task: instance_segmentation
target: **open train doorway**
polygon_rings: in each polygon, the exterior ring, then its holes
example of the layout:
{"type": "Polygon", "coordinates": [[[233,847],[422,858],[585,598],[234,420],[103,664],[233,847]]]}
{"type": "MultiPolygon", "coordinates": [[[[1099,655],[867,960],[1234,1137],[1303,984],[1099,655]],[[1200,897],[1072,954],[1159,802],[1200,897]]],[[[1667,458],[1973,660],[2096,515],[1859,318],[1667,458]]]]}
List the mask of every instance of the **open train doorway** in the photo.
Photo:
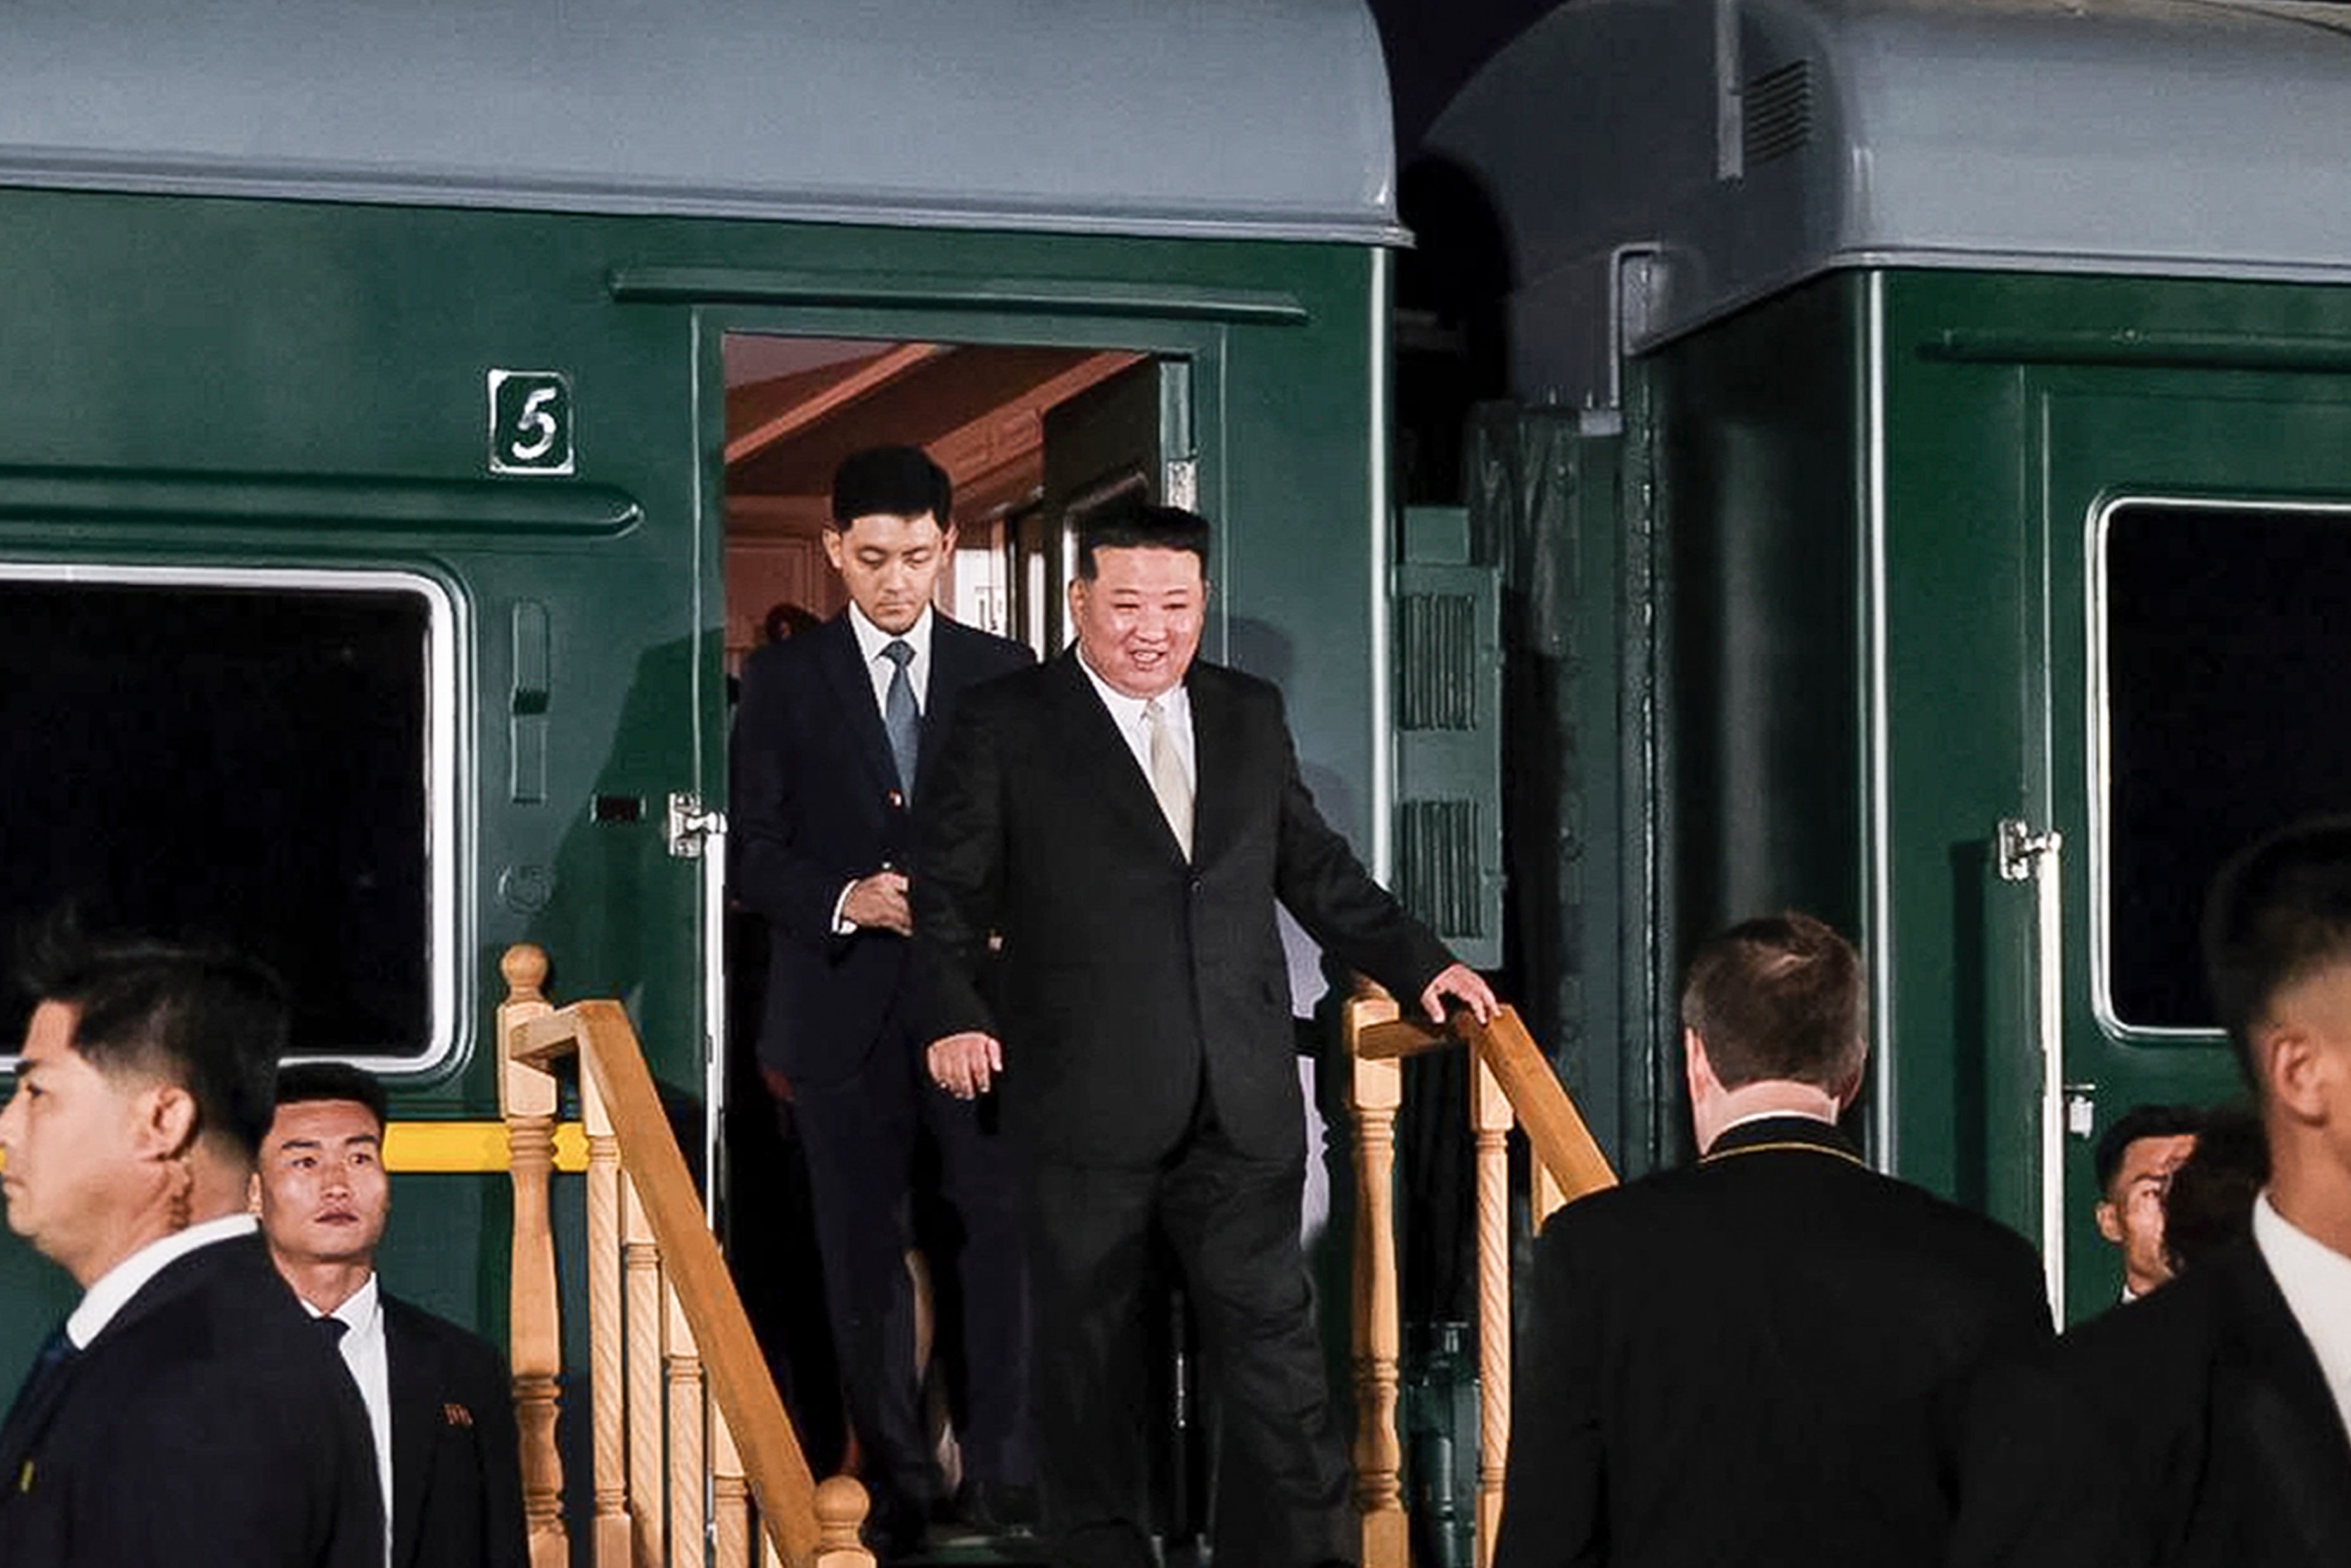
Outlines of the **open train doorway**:
{"type": "MultiPolygon", "coordinates": [[[[1054,657],[1069,642],[1065,590],[1075,570],[1073,526],[1088,511],[1133,494],[1191,503],[1188,362],[1119,348],[951,343],[733,333],[725,337],[725,659],[730,693],[739,696],[745,665],[773,642],[811,638],[810,659],[770,657],[766,667],[824,685],[833,723],[795,729],[799,746],[833,749],[790,761],[796,778],[821,768],[834,797],[868,786],[874,801],[906,809],[883,775],[881,697],[866,692],[847,617],[850,593],[824,549],[835,470],[849,455],[881,445],[919,446],[951,481],[953,538],[930,600],[933,613],[1054,657]]],[[[735,1275],[817,1474],[876,1463],[854,1450],[843,1345],[827,1312],[820,1232],[842,1223],[819,1165],[840,1189],[839,1161],[806,1132],[819,1106],[841,1103],[800,1080],[808,1060],[789,1036],[812,1012],[784,988],[826,983],[807,938],[775,914],[776,768],[744,759],[775,755],[773,739],[751,734],[768,707],[734,715],[730,801],[734,863],[726,932],[728,1082],[724,1124],[722,1228],[735,1275]],[[747,831],[764,843],[759,868],[745,869],[747,831]]],[[[936,1201],[938,1156],[929,1138],[917,1139],[914,1252],[906,1259],[916,1307],[916,1351],[935,1391],[929,1436],[950,1489],[967,1467],[953,1436],[977,1385],[957,1339],[960,1236],[953,1207],[936,1201]]],[[[849,944],[904,939],[872,931],[838,937],[823,962],[852,966],[849,944]]],[[[833,882],[878,868],[825,862],[833,882]]],[[[933,705],[924,704],[923,746],[935,744],[933,705]]]]}

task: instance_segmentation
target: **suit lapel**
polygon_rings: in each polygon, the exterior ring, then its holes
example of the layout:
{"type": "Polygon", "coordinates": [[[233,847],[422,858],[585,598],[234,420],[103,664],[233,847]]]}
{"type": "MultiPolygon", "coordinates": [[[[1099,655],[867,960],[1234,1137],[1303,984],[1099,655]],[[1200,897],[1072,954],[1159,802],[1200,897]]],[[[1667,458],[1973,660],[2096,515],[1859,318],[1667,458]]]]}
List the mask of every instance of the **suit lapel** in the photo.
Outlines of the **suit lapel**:
{"type": "Polygon", "coordinates": [[[2351,1472],[2351,1443],[2314,1354],[2254,1245],[2248,1240],[2235,1263],[2237,1334],[2221,1370],[2223,1399],[2254,1457],[2253,1471],[2272,1478],[2278,1512],[2308,1550],[2310,1563],[2351,1563],[2351,1494],[2343,1479],[2351,1472]]]}
{"type": "Polygon", "coordinates": [[[393,1568],[407,1568],[415,1550],[441,1410],[432,1397],[438,1384],[431,1344],[409,1331],[387,1297],[383,1303],[392,1453],[392,1508],[390,1521],[393,1568]]]}
{"type": "Polygon", "coordinates": [[[1056,678],[1050,688],[1055,695],[1061,754],[1092,781],[1096,793],[1132,831],[1169,857],[1181,861],[1183,852],[1132,752],[1072,649],[1060,657],[1053,667],[1056,678]]]}
{"type": "Polygon", "coordinates": [[[1196,662],[1185,681],[1191,709],[1195,757],[1194,863],[1206,866],[1238,838],[1242,825],[1244,730],[1240,709],[1229,688],[1196,662]]]}
{"type": "Polygon", "coordinates": [[[819,661],[840,705],[855,748],[880,788],[885,791],[899,787],[896,767],[874,698],[870,677],[861,655],[846,609],[816,633],[823,639],[819,661]]]}

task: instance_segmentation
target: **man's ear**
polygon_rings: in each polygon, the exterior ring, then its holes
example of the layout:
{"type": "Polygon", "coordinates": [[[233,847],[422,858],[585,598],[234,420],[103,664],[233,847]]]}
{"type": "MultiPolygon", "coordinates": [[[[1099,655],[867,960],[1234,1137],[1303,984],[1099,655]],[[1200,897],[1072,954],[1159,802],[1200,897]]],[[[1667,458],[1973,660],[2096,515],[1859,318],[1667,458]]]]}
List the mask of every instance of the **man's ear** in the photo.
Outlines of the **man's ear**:
{"type": "Polygon", "coordinates": [[[2097,1229],[2105,1239],[2115,1245],[2123,1245],[2125,1239],[2118,1208],[2113,1201],[2103,1199],[2095,1207],[2095,1218],[2097,1229]]]}
{"type": "Polygon", "coordinates": [[[2270,1097],[2299,1121],[2314,1124],[2326,1121],[2330,1101],[2329,1085],[2342,1069],[2342,1051],[2334,1050],[2303,1025],[2281,1025],[2264,1033],[2254,1042],[2260,1071],[2270,1097]]]}
{"type": "Polygon", "coordinates": [[[845,538],[840,527],[828,523],[820,530],[820,538],[827,559],[831,566],[838,571],[843,567],[845,553],[845,538]]]}
{"type": "Polygon", "coordinates": [[[260,1174],[257,1170],[249,1175],[246,1205],[247,1212],[257,1217],[262,1209],[262,1183],[260,1174]]]}
{"type": "Polygon", "coordinates": [[[142,1092],[138,1102],[140,1151],[144,1156],[159,1159],[174,1159],[187,1153],[194,1142],[198,1123],[197,1105],[191,1092],[176,1084],[158,1083],[142,1092]]]}
{"type": "Polygon", "coordinates": [[[1719,1089],[1719,1083],[1706,1052],[1703,1040],[1694,1029],[1685,1025],[1683,1035],[1687,1085],[1693,1103],[1699,1099],[1703,1091],[1719,1089]]]}

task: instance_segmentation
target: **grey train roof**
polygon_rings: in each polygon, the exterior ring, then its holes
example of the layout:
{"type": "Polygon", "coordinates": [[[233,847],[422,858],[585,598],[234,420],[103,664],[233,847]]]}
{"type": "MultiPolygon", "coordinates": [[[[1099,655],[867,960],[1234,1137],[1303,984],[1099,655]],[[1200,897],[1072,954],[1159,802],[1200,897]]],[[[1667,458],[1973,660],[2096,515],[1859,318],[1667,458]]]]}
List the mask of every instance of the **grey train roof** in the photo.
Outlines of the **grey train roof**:
{"type": "Polygon", "coordinates": [[[1655,342],[1773,289],[1831,267],[1883,264],[2323,278],[2351,276],[2351,6],[2267,0],[1573,0],[1525,34],[1466,88],[1431,131],[1430,146],[1477,172],[1504,214],[1521,299],[1555,277],[1598,268],[1620,247],[1655,246],[1662,263],[1626,348],[1655,342]]]}
{"type": "Polygon", "coordinates": [[[0,185],[174,191],[313,199],[790,218],[899,225],[1394,242],[1393,145],[1384,64],[1364,0],[9,0],[0,11],[0,185]]]}

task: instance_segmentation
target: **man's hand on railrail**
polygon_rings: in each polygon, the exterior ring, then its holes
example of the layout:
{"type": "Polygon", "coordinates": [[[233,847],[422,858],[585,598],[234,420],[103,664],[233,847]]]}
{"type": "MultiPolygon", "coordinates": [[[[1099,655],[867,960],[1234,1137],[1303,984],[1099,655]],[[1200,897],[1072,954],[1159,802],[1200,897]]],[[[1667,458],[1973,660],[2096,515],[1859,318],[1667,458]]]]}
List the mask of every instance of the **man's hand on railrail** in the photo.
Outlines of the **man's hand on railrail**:
{"type": "Polygon", "coordinates": [[[1456,962],[1438,973],[1425,988],[1420,998],[1422,1008],[1432,1021],[1442,1025],[1446,1019],[1446,999],[1457,1000],[1468,1009],[1480,1024],[1489,1023],[1500,1005],[1483,977],[1463,964],[1456,962]]]}
{"type": "Polygon", "coordinates": [[[965,1031],[933,1041],[927,1049],[927,1063],[933,1082],[958,1099],[968,1100],[988,1092],[994,1076],[1003,1071],[1002,1048],[997,1038],[981,1031],[965,1031]]]}

